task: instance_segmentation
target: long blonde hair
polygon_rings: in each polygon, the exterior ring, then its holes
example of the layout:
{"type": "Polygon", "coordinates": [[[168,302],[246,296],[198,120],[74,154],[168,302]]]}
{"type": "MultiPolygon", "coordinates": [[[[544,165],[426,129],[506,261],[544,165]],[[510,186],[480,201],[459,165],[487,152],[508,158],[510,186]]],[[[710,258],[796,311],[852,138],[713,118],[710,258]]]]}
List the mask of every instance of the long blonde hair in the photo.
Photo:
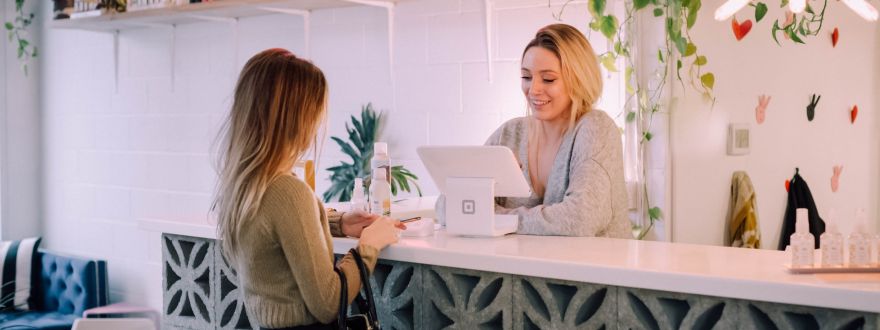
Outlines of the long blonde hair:
{"type": "Polygon", "coordinates": [[[540,29],[524,49],[522,59],[531,47],[540,47],[546,49],[554,54],[559,59],[561,68],[561,75],[566,87],[566,91],[572,100],[569,128],[573,128],[579,118],[591,110],[602,94],[603,84],[597,56],[585,36],[578,30],[572,26],[565,24],[551,24],[540,29]]]}
{"type": "Polygon", "coordinates": [[[214,202],[218,225],[217,232],[224,255],[231,261],[238,246],[237,236],[241,229],[253,217],[270,182],[305,154],[316,139],[319,124],[325,116],[327,99],[327,82],[321,70],[308,61],[298,58],[287,50],[274,48],[263,51],[251,58],[245,65],[238,79],[230,113],[220,133],[220,148],[218,158],[219,183],[214,202]]]}

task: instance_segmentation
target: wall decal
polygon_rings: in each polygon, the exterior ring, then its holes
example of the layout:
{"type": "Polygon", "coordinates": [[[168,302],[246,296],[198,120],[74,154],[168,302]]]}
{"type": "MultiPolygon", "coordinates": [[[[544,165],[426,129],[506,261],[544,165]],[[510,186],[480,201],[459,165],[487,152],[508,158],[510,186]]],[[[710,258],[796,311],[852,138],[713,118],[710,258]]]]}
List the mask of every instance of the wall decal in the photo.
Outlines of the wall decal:
{"type": "Polygon", "coordinates": [[[732,29],[737,41],[741,40],[748,34],[752,27],[752,21],[748,19],[741,23],[734,18],[732,21],[732,29]]]}
{"type": "Polygon", "coordinates": [[[854,105],[850,112],[851,118],[851,122],[853,125],[856,120],[858,113],[858,109],[857,105],[854,105]]]}
{"type": "Polygon", "coordinates": [[[766,113],[766,109],[772,97],[763,94],[758,97],[758,105],[755,109],[756,120],[758,124],[762,124],[765,120],[766,113]]]}
{"type": "Polygon", "coordinates": [[[811,100],[806,109],[807,113],[807,117],[809,121],[813,120],[815,116],[815,110],[818,103],[821,98],[821,95],[812,94],[811,100]]]}
{"type": "Polygon", "coordinates": [[[831,178],[831,188],[832,192],[837,192],[839,188],[839,179],[843,169],[843,165],[835,165],[837,166],[833,166],[833,174],[831,178]]]}
{"type": "Polygon", "coordinates": [[[837,27],[835,27],[831,35],[832,41],[832,46],[835,47],[836,47],[837,44],[839,39],[839,31],[837,27]]]}

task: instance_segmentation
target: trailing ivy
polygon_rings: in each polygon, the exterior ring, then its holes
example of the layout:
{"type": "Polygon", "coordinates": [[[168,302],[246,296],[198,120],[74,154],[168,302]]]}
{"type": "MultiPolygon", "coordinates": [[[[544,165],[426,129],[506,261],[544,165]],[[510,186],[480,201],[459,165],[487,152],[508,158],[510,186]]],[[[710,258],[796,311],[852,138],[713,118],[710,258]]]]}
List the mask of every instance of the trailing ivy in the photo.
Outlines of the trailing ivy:
{"type": "Polygon", "coordinates": [[[17,47],[17,56],[22,62],[21,67],[26,76],[28,73],[27,63],[30,58],[35,58],[39,55],[37,46],[27,39],[28,35],[27,29],[34,21],[35,17],[34,13],[25,14],[23,9],[25,0],[15,0],[16,16],[12,22],[5,22],[4,27],[8,34],[8,40],[17,47]]]}

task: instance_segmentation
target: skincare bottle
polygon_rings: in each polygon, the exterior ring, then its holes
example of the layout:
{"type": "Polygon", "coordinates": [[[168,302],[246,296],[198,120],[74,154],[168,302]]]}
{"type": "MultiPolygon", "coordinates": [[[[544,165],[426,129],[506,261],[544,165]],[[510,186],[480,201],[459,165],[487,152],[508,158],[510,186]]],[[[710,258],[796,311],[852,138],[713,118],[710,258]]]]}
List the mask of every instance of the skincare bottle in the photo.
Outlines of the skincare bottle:
{"type": "Polygon", "coordinates": [[[391,174],[390,158],[389,157],[387,143],[381,142],[375,142],[373,149],[373,156],[371,160],[371,173],[375,176],[376,171],[384,171],[386,181],[390,182],[391,174]]]}
{"type": "Polygon", "coordinates": [[[814,266],[814,238],[809,229],[809,219],[808,210],[804,208],[799,208],[796,212],[796,232],[790,236],[790,245],[792,256],[792,267],[799,268],[808,268],[814,266]]]}
{"type": "Polygon", "coordinates": [[[354,178],[354,185],[350,202],[350,212],[367,212],[368,210],[364,192],[363,182],[363,178],[354,178]]]}
{"type": "Polygon", "coordinates": [[[386,177],[384,171],[374,171],[370,187],[370,213],[385,216],[390,216],[391,212],[390,208],[391,206],[391,189],[386,177]]]}
{"type": "Polygon", "coordinates": [[[824,267],[838,267],[843,266],[844,261],[843,246],[843,235],[838,231],[837,224],[836,211],[832,209],[826,223],[826,231],[820,237],[821,259],[821,265],[824,267]]]}
{"type": "Polygon", "coordinates": [[[865,210],[860,208],[857,212],[856,219],[857,223],[856,228],[850,236],[848,240],[849,246],[849,267],[860,267],[869,266],[871,259],[871,248],[870,244],[871,240],[869,235],[866,230],[865,217],[865,210]]]}

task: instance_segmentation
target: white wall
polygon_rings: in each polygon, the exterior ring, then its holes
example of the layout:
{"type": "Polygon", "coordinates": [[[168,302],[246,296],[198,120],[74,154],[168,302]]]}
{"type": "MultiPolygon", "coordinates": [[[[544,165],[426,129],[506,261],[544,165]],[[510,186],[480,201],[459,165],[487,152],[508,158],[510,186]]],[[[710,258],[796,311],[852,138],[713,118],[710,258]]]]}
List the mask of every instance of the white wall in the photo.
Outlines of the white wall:
{"type": "MultiPolygon", "coordinates": [[[[17,46],[8,41],[4,28],[2,47],[0,78],[3,98],[0,107],[0,188],[0,239],[9,240],[40,235],[43,213],[41,207],[42,190],[41,157],[41,121],[38,90],[41,69],[38,61],[31,61],[28,65],[29,76],[25,76],[20,67],[22,62],[16,57],[17,46]]],[[[0,14],[3,22],[11,21],[16,17],[14,1],[4,1],[0,6],[3,10],[0,14]]],[[[40,44],[40,28],[41,22],[39,18],[29,29],[28,40],[33,44],[40,44]]],[[[39,11],[42,7],[43,1],[27,1],[24,12],[39,11]]]]}
{"type": "MultiPolygon", "coordinates": [[[[734,171],[744,170],[749,173],[757,193],[758,214],[763,248],[776,249],[787,199],[784,182],[792,176],[796,166],[810,187],[821,216],[827,217],[831,208],[837,209],[841,230],[847,234],[853,229],[856,208],[866,208],[871,218],[871,227],[876,231],[880,181],[879,175],[880,121],[876,113],[880,102],[877,97],[880,86],[880,43],[880,25],[861,19],[839,2],[829,2],[825,24],[820,36],[808,39],[806,45],[796,45],[780,36],[781,48],[774,43],[769,32],[775,18],[782,15],[775,7],[740,43],[732,36],[730,21],[718,22],[711,19],[712,8],[704,8],[692,35],[700,51],[708,57],[710,70],[715,72],[717,104],[712,109],[693,90],[677,91],[679,100],[671,116],[671,140],[673,152],[673,240],[680,242],[721,245],[723,241],[723,231],[728,205],[731,175],[734,171]],[[732,122],[752,124],[752,154],[745,156],[726,156],[726,127],[732,122]],[[759,94],[772,95],[764,125],[756,125],[754,110],[759,94]],[[805,108],[812,93],[822,94],[814,122],[807,121],[805,108]],[[831,193],[832,165],[844,165],[838,193],[831,193]],[[857,103],[861,111],[855,125],[850,124],[848,110],[857,103]],[[834,27],[840,27],[840,40],[836,48],[831,47],[830,34],[834,27]]],[[[737,16],[741,19],[753,17],[753,10],[748,7],[737,16]]]]}
{"type": "MultiPolygon", "coordinates": [[[[241,19],[237,27],[239,42],[234,43],[232,26],[220,22],[177,26],[173,45],[175,56],[171,58],[172,39],[169,28],[123,31],[119,36],[119,74],[118,91],[114,85],[112,34],[46,29],[44,43],[45,87],[42,92],[44,120],[46,198],[45,236],[48,247],[109,260],[113,301],[127,301],[161,308],[160,234],[139,230],[137,220],[148,219],[205,222],[215,179],[207,154],[219,122],[228,110],[234,80],[242,64],[255,53],[269,47],[284,47],[302,55],[304,49],[301,17],[274,15],[241,19]]],[[[553,22],[546,0],[517,0],[497,1],[493,26],[494,84],[488,83],[482,36],[482,1],[419,0],[400,3],[396,8],[393,77],[389,71],[386,16],[383,9],[357,7],[313,12],[311,19],[311,56],[330,81],[329,136],[342,136],[348,116],[359,113],[361,105],[370,102],[390,115],[387,132],[392,158],[415,170],[426,193],[437,193],[415,155],[415,147],[424,144],[481,144],[503,120],[526,113],[519,85],[518,61],[522,48],[540,26],[553,22]]],[[[569,5],[564,14],[567,22],[584,28],[589,17],[584,5],[569,5]]],[[[328,138],[319,167],[323,169],[344,159],[337,146],[328,138]]],[[[602,104],[613,117],[622,107],[611,98],[602,104]]],[[[612,77],[606,84],[610,94],[619,93],[620,81],[612,77]]],[[[598,53],[605,50],[605,41],[596,33],[594,45],[598,53]]],[[[327,181],[318,181],[318,193],[327,188],[327,181]]]]}

